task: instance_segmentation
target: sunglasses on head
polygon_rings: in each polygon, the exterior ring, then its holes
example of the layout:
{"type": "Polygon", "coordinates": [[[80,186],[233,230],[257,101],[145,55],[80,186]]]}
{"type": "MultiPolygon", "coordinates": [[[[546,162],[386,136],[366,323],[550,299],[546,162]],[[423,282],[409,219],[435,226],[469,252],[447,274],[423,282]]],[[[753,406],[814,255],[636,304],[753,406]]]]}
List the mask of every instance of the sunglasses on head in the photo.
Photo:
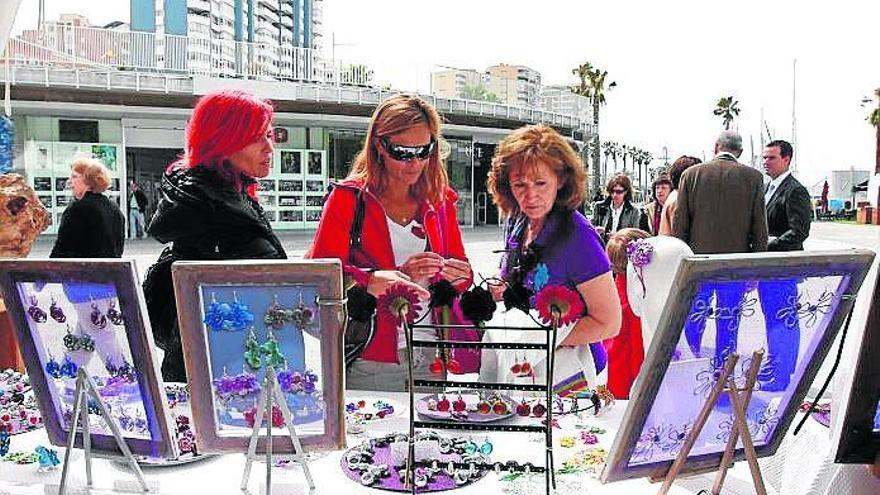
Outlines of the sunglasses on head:
{"type": "Polygon", "coordinates": [[[424,145],[410,146],[405,146],[392,143],[388,137],[381,137],[380,141],[383,147],[391,158],[397,161],[411,161],[417,159],[427,159],[433,152],[436,145],[436,140],[432,137],[430,142],[424,145]]]}

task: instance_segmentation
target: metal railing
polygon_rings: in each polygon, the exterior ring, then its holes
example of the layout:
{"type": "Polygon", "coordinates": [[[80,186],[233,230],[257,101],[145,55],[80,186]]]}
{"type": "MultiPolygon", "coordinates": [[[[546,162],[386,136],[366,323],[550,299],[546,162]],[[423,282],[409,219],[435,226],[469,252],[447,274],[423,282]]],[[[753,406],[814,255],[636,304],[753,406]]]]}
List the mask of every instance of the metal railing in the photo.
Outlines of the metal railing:
{"type": "MultiPolygon", "coordinates": [[[[16,84],[170,93],[192,94],[194,76],[225,77],[285,82],[284,99],[374,105],[397,92],[371,87],[372,70],[362,64],[332,64],[322,59],[316,50],[218,39],[191,38],[180,36],[47,24],[41,32],[31,31],[8,41],[7,50],[10,61],[10,83],[16,84]]],[[[484,116],[530,123],[541,122],[589,135],[593,125],[577,116],[517,105],[421,95],[443,113],[484,116]]],[[[0,70],[0,80],[5,80],[6,72],[0,70]]]]}

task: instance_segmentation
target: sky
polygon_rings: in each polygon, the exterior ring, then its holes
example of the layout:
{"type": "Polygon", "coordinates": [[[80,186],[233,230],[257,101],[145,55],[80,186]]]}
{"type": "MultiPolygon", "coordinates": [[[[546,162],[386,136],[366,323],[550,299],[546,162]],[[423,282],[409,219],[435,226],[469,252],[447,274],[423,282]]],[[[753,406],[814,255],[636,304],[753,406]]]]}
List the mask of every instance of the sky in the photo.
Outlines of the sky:
{"type": "MultiPolygon", "coordinates": [[[[742,0],[727,2],[673,0],[601,2],[546,0],[539,2],[523,0],[370,1],[324,0],[324,27],[327,56],[334,38],[336,59],[351,63],[364,63],[375,69],[377,83],[408,91],[430,92],[430,72],[448,66],[481,70],[496,63],[526,65],[541,72],[544,84],[576,84],[572,69],[586,60],[605,70],[618,86],[608,93],[600,123],[600,138],[636,146],[662,158],[664,145],[671,160],[682,154],[710,157],[722,121],[711,113],[719,97],[733,95],[742,111],[734,124],[744,137],[744,158],[748,158],[753,140],[756,154],[760,154],[761,114],[774,138],[792,140],[793,88],[795,93],[797,174],[808,187],[825,178],[832,170],[873,169],[875,140],[861,100],[880,85],[880,42],[875,21],[880,17],[880,2],[815,2],[742,0]],[[793,62],[796,58],[796,81],[793,85],[793,62]]],[[[74,11],[87,15],[95,25],[115,20],[129,21],[129,0],[46,0],[47,19],[55,19],[59,13],[74,11]]],[[[23,0],[13,32],[36,25],[37,0],[23,0]]]]}

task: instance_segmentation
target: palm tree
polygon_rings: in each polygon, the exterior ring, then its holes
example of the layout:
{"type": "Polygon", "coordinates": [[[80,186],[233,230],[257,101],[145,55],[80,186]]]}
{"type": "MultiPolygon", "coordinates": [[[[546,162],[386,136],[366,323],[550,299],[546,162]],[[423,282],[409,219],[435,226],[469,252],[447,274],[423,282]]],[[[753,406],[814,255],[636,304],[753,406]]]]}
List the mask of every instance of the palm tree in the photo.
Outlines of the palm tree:
{"type": "Polygon", "coordinates": [[[621,148],[618,142],[610,142],[610,152],[612,159],[614,163],[614,169],[613,171],[616,175],[618,168],[618,164],[617,159],[621,152],[621,148]]]}
{"type": "Polygon", "coordinates": [[[464,99],[471,100],[493,102],[498,102],[500,101],[497,95],[488,91],[483,85],[478,84],[474,85],[465,85],[462,89],[461,97],[464,99]]]}
{"type": "MultiPolygon", "coordinates": [[[[880,174],[880,88],[876,88],[874,92],[875,99],[877,103],[877,107],[873,109],[866,119],[871,125],[875,127],[876,133],[875,171],[875,174],[880,174]]],[[[871,103],[870,99],[866,98],[863,102],[866,103],[871,103]]]]}
{"type": "Polygon", "coordinates": [[[650,164],[653,160],[653,157],[651,153],[647,151],[642,151],[642,163],[644,166],[644,181],[646,189],[653,181],[649,174],[649,168],[650,164]]]}
{"type": "Polygon", "coordinates": [[[735,117],[739,115],[740,111],[738,107],[738,101],[734,100],[732,96],[727,96],[719,99],[719,100],[713,113],[714,115],[722,117],[725,130],[729,130],[731,122],[733,121],[735,117]]]}
{"type": "MultiPolygon", "coordinates": [[[[611,82],[606,85],[607,72],[594,67],[591,63],[586,62],[573,69],[572,73],[579,78],[579,84],[570,88],[575,94],[589,98],[592,104],[594,133],[593,137],[592,166],[594,171],[599,169],[600,152],[599,120],[599,114],[600,106],[606,103],[605,92],[616,86],[616,82],[611,82]]],[[[593,191],[599,191],[601,187],[599,174],[593,173],[593,191]]]]}
{"type": "Polygon", "coordinates": [[[608,170],[608,165],[609,157],[611,153],[611,148],[614,142],[606,141],[602,146],[605,157],[605,163],[603,171],[603,175],[601,179],[600,183],[603,184],[607,182],[608,170]]]}

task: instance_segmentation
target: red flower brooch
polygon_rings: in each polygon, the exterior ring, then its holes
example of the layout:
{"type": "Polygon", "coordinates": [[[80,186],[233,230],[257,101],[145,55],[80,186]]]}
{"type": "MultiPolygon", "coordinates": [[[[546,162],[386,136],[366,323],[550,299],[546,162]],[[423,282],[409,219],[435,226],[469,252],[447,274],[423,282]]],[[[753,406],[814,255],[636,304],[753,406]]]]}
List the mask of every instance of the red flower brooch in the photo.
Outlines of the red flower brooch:
{"type": "Polygon", "coordinates": [[[400,318],[402,313],[407,322],[411,324],[414,322],[421,308],[418,295],[415,290],[403,284],[396,283],[389,286],[384,294],[379,297],[377,301],[377,305],[378,317],[401,323],[400,318]]]}
{"type": "Polygon", "coordinates": [[[559,320],[559,325],[566,325],[575,322],[583,316],[586,308],[579,294],[575,291],[565,286],[553,285],[548,285],[539,292],[536,297],[536,307],[539,317],[544,323],[549,325],[553,322],[554,314],[558,316],[559,320]]]}

